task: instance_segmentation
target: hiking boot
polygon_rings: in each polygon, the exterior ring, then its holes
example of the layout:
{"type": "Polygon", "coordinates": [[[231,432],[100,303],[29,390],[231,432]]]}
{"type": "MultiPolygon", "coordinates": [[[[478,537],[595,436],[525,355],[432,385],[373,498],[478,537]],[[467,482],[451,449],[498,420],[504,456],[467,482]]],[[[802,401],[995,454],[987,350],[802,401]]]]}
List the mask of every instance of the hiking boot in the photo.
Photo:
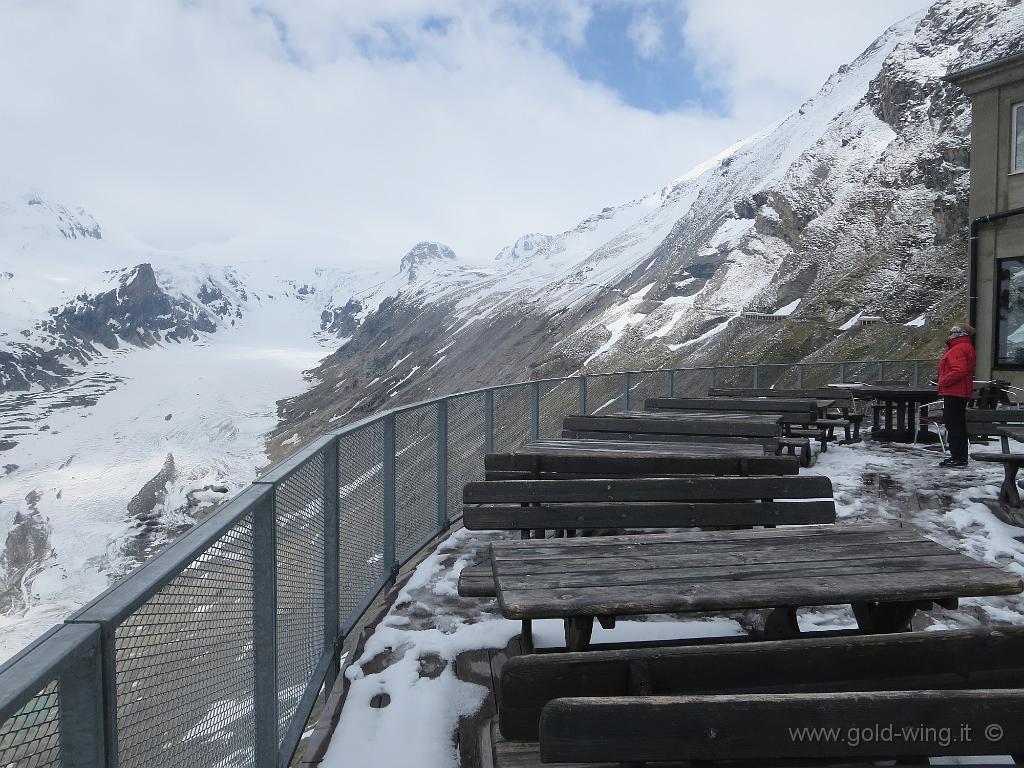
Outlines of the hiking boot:
{"type": "Polygon", "coordinates": [[[950,457],[940,462],[938,466],[949,468],[962,468],[967,466],[968,462],[965,460],[960,460],[950,457]]]}

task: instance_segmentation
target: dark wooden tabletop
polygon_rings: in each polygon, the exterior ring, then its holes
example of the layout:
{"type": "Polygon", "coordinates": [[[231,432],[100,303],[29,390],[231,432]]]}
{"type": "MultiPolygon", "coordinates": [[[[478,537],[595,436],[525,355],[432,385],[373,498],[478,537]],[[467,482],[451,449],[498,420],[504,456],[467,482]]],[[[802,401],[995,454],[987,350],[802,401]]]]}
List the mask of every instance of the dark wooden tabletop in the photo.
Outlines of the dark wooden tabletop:
{"type": "Polygon", "coordinates": [[[893,386],[877,385],[848,385],[855,396],[869,395],[875,399],[888,400],[907,400],[917,402],[930,401],[940,399],[936,387],[893,386]]]}
{"type": "Polygon", "coordinates": [[[492,542],[490,549],[499,605],[505,618],[524,619],[644,614],[843,604],[862,601],[898,602],[1020,593],[1024,584],[1015,576],[971,559],[927,539],[914,530],[883,525],[829,525],[771,529],[492,542]]]}
{"type": "Polygon", "coordinates": [[[658,411],[624,411],[607,415],[619,418],[627,418],[639,420],[659,420],[681,422],[722,421],[767,424],[777,424],[782,417],[780,414],[768,413],[733,412],[725,411],[699,412],[658,411]]]}
{"type": "Polygon", "coordinates": [[[691,458],[712,456],[762,457],[764,453],[763,448],[758,445],[747,445],[740,443],[713,443],[655,442],[575,439],[550,439],[530,442],[515,450],[515,454],[542,455],[603,456],[612,455],[624,457],[648,457],[654,455],[683,458],[691,458]]]}

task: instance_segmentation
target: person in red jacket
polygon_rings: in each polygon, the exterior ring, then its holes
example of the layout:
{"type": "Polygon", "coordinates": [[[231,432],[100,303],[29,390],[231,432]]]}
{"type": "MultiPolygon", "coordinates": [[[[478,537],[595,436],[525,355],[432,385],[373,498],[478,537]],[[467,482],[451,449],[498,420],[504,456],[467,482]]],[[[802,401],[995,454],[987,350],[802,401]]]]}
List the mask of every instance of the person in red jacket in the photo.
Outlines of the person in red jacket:
{"type": "Polygon", "coordinates": [[[968,440],[965,409],[973,394],[973,379],[976,360],[976,353],[970,338],[975,329],[965,322],[951,327],[946,343],[947,349],[940,361],[938,371],[938,393],[943,399],[943,422],[947,430],[951,457],[941,462],[939,466],[952,467],[965,467],[968,463],[968,440]]]}

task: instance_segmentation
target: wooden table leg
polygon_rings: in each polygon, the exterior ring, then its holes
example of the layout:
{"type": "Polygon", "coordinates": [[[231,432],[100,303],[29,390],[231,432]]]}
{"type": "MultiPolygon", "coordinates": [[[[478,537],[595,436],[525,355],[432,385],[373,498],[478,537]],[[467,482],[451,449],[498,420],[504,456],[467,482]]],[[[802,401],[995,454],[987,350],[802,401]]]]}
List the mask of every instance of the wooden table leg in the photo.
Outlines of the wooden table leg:
{"type": "Polygon", "coordinates": [[[800,634],[800,630],[797,617],[797,606],[774,608],[766,618],[764,629],[765,636],[771,638],[789,638],[800,634]]]}
{"type": "Polygon", "coordinates": [[[852,608],[860,630],[864,633],[889,633],[900,632],[909,630],[912,618],[918,607],[918,602],[885,602],[881,603],[871,602],[852,603],[852,608]]]}
{"type": "Polygon", "coordinates": [[[567,650],[572,652],[581,651],[586,651],[589,647],[593,629],[593,617],[586,616],[584,617],[574,617],[564,619],[566,645],[567,650]]]}
{"type": "Polygon", "coordinates": [[[1008,462],[1003,462],[1004,472],[1004,477],[999,498],[1000,502],[1004,503],[1012,507],[1021,508],[1021,499],[1016,482],[1019,466],[1008,462]]]}
{"type": "Polygon", "coordinates": [[[522,650],[524,654],[533,653],[534,649],[532,630],[532,620],[522,619],[521,642],[522,650]]]}

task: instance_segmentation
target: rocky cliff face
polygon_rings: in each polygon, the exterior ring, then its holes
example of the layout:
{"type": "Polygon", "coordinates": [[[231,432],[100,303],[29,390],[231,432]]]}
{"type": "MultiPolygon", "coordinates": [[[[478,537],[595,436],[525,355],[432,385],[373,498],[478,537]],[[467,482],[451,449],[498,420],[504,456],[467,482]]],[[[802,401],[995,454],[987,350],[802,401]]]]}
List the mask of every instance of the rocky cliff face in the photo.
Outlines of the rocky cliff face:
{"type": "Polygon", "coordinates": [[[320,384],[282,406],[282,434],[313,433],[381,406],[505,380],[624,368],[847,358],[929,356],[938,353],[943,326],[964,313],[970,110],[966,97],[940,79],[946,73],[1024,48],[1024,15],[1017,0],[942,0],[889,30],[776,129],[729,149],[720,157],[644,199],[605,209],[558,236],[527,236],[500,253],[496,268],[454,270],[428,287],[408,286],[375,298],[350,341],[315,372],[320,384]],[[882,322],[863,327],[854,321],[860,314],[881,316],[882,322]],[[784,315],[782,322],[765,323],[747,313],[784,315]]]}

